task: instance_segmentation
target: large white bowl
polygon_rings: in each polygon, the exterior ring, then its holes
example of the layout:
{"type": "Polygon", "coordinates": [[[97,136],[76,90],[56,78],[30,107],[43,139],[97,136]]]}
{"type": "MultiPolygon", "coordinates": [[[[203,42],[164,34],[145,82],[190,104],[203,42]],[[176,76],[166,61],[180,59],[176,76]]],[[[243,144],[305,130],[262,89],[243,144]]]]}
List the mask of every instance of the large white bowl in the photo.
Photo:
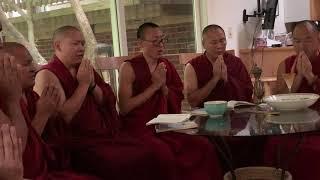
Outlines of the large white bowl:
{"type": "Polygon", "coordinates": [[[289,94],[286,94],[272,95],[264,98],[264,101],[271,106],[277,110],[282,111],[293,111],[307,108],[312,105],[319,99],[319,95],[310,93],[293,93],[289,94]]]}

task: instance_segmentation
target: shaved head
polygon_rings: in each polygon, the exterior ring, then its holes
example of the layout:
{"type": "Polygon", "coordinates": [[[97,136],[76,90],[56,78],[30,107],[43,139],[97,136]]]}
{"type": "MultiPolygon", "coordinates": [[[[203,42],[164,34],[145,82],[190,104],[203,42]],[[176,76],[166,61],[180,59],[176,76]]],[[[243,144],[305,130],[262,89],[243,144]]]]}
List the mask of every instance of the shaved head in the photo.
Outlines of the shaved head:
{"type": "Polygon", "coordinates": [[[82,60],[84,55],[85,47],[85,41],[84,37],[82,33],[77,27],[71,26],[64,26],[59,28],[54,32],[53,37],[53,46],[55,54],[64,64],[65,66],[70,67],[76,66],[81,63],[82,60]]]}
{"type": "Polygon", "coordinates": [[[79,28],[78,28],[74,26],[63,26],[59,28],[54,31],[53,38],[53,42],[58,41],[56,40],[60,40],[64,38],[70,34],[76,32],[80,32],[79,28]]]}
{"type": "Polygon", "coordinates": [[[17,64],[19,75],[21,79],[21,84],[24,89],[31,88],[33,87],[34,83],[35,75],[37,68],[37,66],[33,63],[33,59],[28,50],[21,44],[14,42],[5,42],[0,50],[0,54],[2,54],[6,53],[10,55],[15,57],[15,61],[17,64]]]}
{"type": "Polygon", "coordinates": [[[214,24],[212,24],[207,26],[203,29],[202,33],[202,37],[205,37],[203,36],[207,35],[208,32],[211,31],[221,30],[224,34],[225,33],[223,28],[221,26],[214,24]]]}
{"type": "Polygon", "coordinates": [[[151,22],[145,22],[147,23],[142,23],[144,24],[140,25],[137,31],[137,39],[144,39],[145,37],[145,36],[147,29],[154,28],[160,28],[159,25],[156,24],[151,22]]]}
{"type": "Polygon", "coordinates": [[[226,40],[225,33],[222,27],[218,25],[213,24],[205,27],[202,32],[202,42],[203,46],[206,51],[206,55],[211,59],[216,59],[219,55],[223,55],[225,53],[226,49],[226,40]]]}
{"type": "Polygon", "coordinates": [[[310,33],[316,33],[316,35],[319,31],[318,27],[317,26],[314,22],[306,20],[305,21],[301,21],[295,24],[297,25],[294,26],[293,33],[298,29],[304,28],[310,33]]]}
{"type": "Polygon", "coordinates": [[[13,52],[17,49],[26,49],[25,46],[22,45],[22,44],[15,42],[5,42],[4,41],[3,46],[0,50],[0,52],[5,53],[15,53],[13,52]]]}
{"type": "MultiPolygon", "coordinates": [[[[25,54],[30,56],[29,52],[28,51],[25,47],[25,46],[16,42],[5,42],[1,45],[3,45],[0,50],[0,52],[1,54],[6,53],[16,57],[16,56],[20,56],[21,54],[25,54]]],[[[22,60],[20,59],[16,59],[16,62],[18,63],[22,60]]]]}

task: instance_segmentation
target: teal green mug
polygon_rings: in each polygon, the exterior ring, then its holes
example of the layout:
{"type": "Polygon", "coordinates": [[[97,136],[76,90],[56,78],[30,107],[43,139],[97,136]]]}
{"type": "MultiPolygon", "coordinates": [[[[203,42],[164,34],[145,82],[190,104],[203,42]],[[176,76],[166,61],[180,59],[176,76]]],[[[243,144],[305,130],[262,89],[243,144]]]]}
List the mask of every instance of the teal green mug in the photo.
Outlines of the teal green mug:
{"type": "Polygon", "coordinates": [[[227,119],[227,118],[223,116],[220,116],[216,117],[207,119],[206,123],[204,129],[205,127],[205,130],[210,132],[211,131],[222,131],[230,129],[230,124],[227,119]]]}
{"type": "Polygon", "coordinates": [[[208,101],[204,103],[204,108],[209,115],[222,115],[226,112],[227,108],[227,101],[208,101]]]}

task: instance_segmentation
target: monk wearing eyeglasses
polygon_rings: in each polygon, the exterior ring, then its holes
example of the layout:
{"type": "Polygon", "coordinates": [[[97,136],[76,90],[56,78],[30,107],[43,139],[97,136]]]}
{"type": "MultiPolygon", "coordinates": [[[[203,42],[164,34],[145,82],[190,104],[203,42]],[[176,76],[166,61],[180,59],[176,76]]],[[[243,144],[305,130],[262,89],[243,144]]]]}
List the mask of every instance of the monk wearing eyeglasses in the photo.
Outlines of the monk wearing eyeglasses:
{"type": "Polygon", "coordinates": [[[147,122],[161,114],[181,113],[181,102],[184,97],[182,92],[183,88],[182,82],[173,64],[168,60],[163,58],[165,37],[159,26],[153,23],[144,23],[139,27],[137,32],[138,44],[142,50],[141,54],[123,63],[120,69],[120,75],[119,98],[120,112],[124,125],[124,129],[131,135],[140,139],[157,153],[162,160],[167,163],[168,168],[173,170],[176,175],[176,179],[191,180],[201,179],[205,180],[222,179],[221,173],[214,147],[205,138],[172,132],[160,133],[155,132],[154,126],[146,126],[147,122]]]}

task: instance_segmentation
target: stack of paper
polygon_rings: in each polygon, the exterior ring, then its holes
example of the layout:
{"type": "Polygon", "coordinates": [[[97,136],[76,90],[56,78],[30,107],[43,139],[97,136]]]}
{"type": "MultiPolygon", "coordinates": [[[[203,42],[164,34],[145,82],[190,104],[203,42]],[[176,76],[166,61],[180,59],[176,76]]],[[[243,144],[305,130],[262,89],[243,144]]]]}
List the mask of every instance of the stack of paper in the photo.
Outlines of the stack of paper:
{"type": "Polygon", "coordinates": [[[161,124],[171,124],[180,123],[189,120],[189,119],[191,115],[189,114],[161,114],[157,116],[157,117],[146,123],[146,125],[161,124]]]}
{"type": "Polygon", "coordinates": [[[253,106],[256,104],[245,101],[238,101],[230,100],[232,101],[228,101],[227,106],[229,109],[234,109],[235,107],[242,106],[253,106]]]}
{"type": "Polygon", "coordinates": [[[199,126],[194,122],[192,121],[188,121],[191,116],[190,114],[161,114],[157,116],[159,117],[153,119],[147,123],[145,124],[148,125],[155,125],[156,132],[175,131],[177,131],[196,128],[199,126]]]}

